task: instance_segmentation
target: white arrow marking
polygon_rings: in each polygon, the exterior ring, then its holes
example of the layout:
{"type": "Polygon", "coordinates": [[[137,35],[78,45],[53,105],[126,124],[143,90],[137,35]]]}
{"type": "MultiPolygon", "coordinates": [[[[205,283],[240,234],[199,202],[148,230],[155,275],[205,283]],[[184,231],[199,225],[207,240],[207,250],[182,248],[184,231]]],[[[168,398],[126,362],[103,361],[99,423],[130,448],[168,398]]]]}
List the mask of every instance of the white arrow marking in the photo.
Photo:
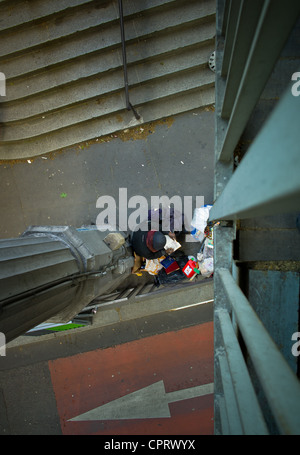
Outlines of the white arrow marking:
{"type": "Polygon", "coordinates": [[[135,419],[156,418],[167,418],[171,417],[168,403],[189,399],[213,393],[214,388],[212,383],[167,393],[166,394],[163,380],[114,400],[71,419],[69,421],[107,420],[135,419]]]}

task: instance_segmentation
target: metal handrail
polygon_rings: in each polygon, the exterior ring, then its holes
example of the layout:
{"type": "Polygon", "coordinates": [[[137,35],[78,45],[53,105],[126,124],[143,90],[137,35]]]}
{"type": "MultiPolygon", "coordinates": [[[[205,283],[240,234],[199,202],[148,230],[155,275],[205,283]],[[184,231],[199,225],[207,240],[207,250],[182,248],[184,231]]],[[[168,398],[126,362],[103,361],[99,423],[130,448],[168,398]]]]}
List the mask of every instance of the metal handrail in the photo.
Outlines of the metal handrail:
{"type": "MultiPolygon", "coordinates": [[[[230,162],[232,151],[236,146],[240,137],[244,130],[252,112],[267,82],[278,59],[281,51],[293,28],[300,13],[300,4],[298,0],[290,0],[288,8],[282,0],[264,0],[262,8],[259,1],[258,5],[251,0],[251,11],[254,6],[260,10],[261,9],[253,39],[251,38],[251,46],[248,53],[248,49],[242,51],[248,54],[245,64],[244,71],[236,94],[231,92],[231,96],[234,97],[234,103],[221,149],[219,153],[218,160],[230,162]]],[[[229,29],[226,34],[231,36],[234,35],[236,42],[245,41],[244,36],[241,36],[240,29],[246,29],[251,33],[248,29],[248,15],[238,14],[237,7],[238,3],[232,3],[234,15],[233,22],[236,23],[236,16],[238,15],[239,19],[237,28],[233,30],[229,29]]],[[[238,59],[238,65],[241,66],[240,54],[235,52],[235,48],[230,41],[224,52],[223,60],[234,64],[238,59]]],[[[240,9],[241,14],[248,2],[241,2],[240,9]]],[[[222,71],[227,71],[227,64],[222,71]]],[[[229,26],[231,25],[230,16],[229,18],[229,26]]],[[[230,74],[230,63],[228,70],[230,74]]]]}
{"type": "Polygon", "coordinates": [[[300,140],[300,131],[298,127],[299,100],[291,94],[289,88],[265,123],[264,128],[260,131],[252,145],[250,146],[244,159],[236,170],[221,194],[214,204],[210,212],[210,220],[241,219],[266,215],[273,215],[300,210],[300,183],[299,178],[300,158],[297,146],[300,140]],[[287,150],[284,155],[281,150],[287,150]],[[256,178],[252,179],[255,174],[256,178]]]}
{"type": "MultiPolygon", "coordinates": [[[[216,86],[215,199],[208,219],[221,221],[214,233],[214,335],[215,361],[214,375],[215,383],[215,434],[263,434],[267,433],[300,434],[300,383],[294,371],[295,361],[291,362],[280,341],[276,344],[277,337],[272,328],[269,333],[268,316],[263,316],[250,292],[255,290],[255,279],[243,273],[238,265],[241,241],[239,220],[277,214],[299,210],[300,185],[299,180],[299,129],[296,124],[299,108],[299,101],[289,87],[278,102],[236,167],[233,166],[236,145],[247,125],[251,126],[250,116],[267,82],[285,42],[294,30],[296,21],[300,13],[300,1],[290,1],[288,15],[279,0],[242,0],[218,0],[216,15],[216,86]],[[266,320],[266,328],[262,322],[266,320]]],[[[272,304],[266,301],[266,310],[272,304]]]]}
{"type": "MultiPolygon", "coordinates": [[[[217,272],[218,276],[220,277],[224,292],[235,315],[237,323],[242,335],[257,375],[263,388],[270,407],[279,428],[283,434],[299,434],[300,422],[300,384],[298,379],[277,347],[273,340],[232,276],[229,270],[220,268],[217,272]]],[[[237,372],[234,377],[237,379],[237,372]]],[[[233,381],[237,385],[237,381],[233,381]]]]}
{"type": "Polygon", "coordinates": [[[120,24],[121,34],[122,48],[123,68],[124,76],[125,90],[126,108],[129,112],[131,109],[136,119],[139,120],[140,116],[130,102],[129,98],[128,85],[127,63],[126,52],[125,33],[124,29],[123,10],[122,0],[119,0],[119,8],[120,24]]]}

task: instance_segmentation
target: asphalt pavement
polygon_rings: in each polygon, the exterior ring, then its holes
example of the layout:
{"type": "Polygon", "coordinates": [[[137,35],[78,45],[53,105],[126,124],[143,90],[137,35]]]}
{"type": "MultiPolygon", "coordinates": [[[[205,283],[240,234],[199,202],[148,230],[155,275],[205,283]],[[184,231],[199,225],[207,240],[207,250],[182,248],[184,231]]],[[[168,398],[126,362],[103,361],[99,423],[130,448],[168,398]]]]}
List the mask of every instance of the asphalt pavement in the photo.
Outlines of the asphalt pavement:
{"type": "Polygon", "coordinates": [[[112,196],[116,202],[117,212],[119,207],[119,188],[126,188],[128,201],[132,196],[144,196],[150,205],[151,196],[192,196],[195,203],[195,196],[202,196],[206,204],[213,203],[214,147],[214,113],[210,108],[206,108],[179,115],[148,125],[144,125],[134,130],[112,135],[89,144],[82,144],[67,150],[42,156],[31,160],[17,161],[0,163],[0,205],[1,211],[0,238],[9,238],[18,237],[29,225],[68,225],[76,227],[95,222],[100,209],[95,206],[100,196],[112,196]]]}
{"type": "Polygon", "coordinates": [[[186,418],[196,406],[200,416],[196,434],[213,434],[213,404],[210,393],[201,399],[187,400],[191,406],[190,410],[178,410],[180,417],[175,430],[161,425],[166,424],[166,419],[159,419],[156,427],[146,430],[135,430],[137,424],[142,422],[138,419],[127,419],[110,418],[107,424],[102,418],[86,428],[86,422],[78,422],[66,432],[67,420],[66,413],[75,412],[80,415],[79,409],[86,409],[85,403],[87,399],[91,408],[93,403],[107,402],[114,397],[113,391],[101,388],[102,401],[99,401],[99,389],[103,376],[109,376],[113,382],[115,375],[126,368],[126,377],[119,378],[120,396],[125,395],[128,390],[137,390],[157,380],[171,381],[175,390],[182,390],[195,385],[204,385],[213,383],[213,327],[212,323],[213,302],[173,309],[117,322],[113,324],[98,325],[37,338],[27,343],[16,343],[7,348],[5,357],[0,357],[0,435],[48,435],[71,434],[109,434],[112,430],[114,435],[131,434],[161,434],[180,434],[184,431],[191,431],[185,434],[193,434],[196,426],[186,429],[186,418]],[[164,368],[158,377],[156,362],[158,357],[164,368]],[[145,354],[145,342],[149,353],[141,359],[136,359],[137,355],[145,354]],[[191,329],[197,338],[197,343],[188,335],[191,329]],[[194,368],[198,368],[189,380],[186,376],[194,368]],[[109,358],[110,370],[106,372],[108,360],[103,360],[103,356],[109,358]],[[170,335],[176,337],[177,343],[170,342],[170,335]],[[97,365],[98,371],[92,375],[92,370],[97,365]],[[62,374],[62,379],[57,383],[56,378],[62,374]],[[181,373],[183,377],[176,379],[176,374],[181,373]],[[191,352],[194,360],[188,359],[191,352]],[[75,378],[80,371],[80,379],[75,378]],[[132,389],[132,381],[137,383],[132,389]],[[147,367],[148,377],[144,376],[147,367]],[[142,374],[143,380],[137,381],[142,374]],[[89,399],[85,395],[89,390],[89,399]],[[172,368],[169,363],[172,357],[172,368]],[[83,360],[85,367],[81,366],[83,360]]]}
{"type": "MultiPolygon", "coordinates": [[[[214,112],[210,109],[200,109],[130,131],[56,153],[29,160],[0,164],[0,201],[2,212],[0,232],[1,239],[17,237],[30,225],[68,225],[76,227],[95,222],[100,210],[96,205],[99,196],[113,196],[119,209],[119,188],[126,188],[128,199],[136,195],[144,196],[150,204],[151,196],[193,196],[202,196],[205,204],[213,203],[214,141],[214,112]]],[[[73,359],[90,352],[96,352],[100,362],[104,353],[109,351],[114,356],[118,346],[127,346],[130,352],[131,344],[149,340],[147,347],[151,351],[151,343],[158,340],[171,349],[173,343],[164,335],[182,333],[179,340],[186,340],[184,348],[174,346],[172,353],[166,350],[166,358],[161,358],[162,363],[167,363],[168,357],[176,359],[177,351],[189,352],[189,335],[184,332],[192,327],[199,327],[196,347],[205,344],[207,351],[199,354],[199,350],[194,353],[200,373],[188,380],[199,386],[213,381],[213,305],[212,281],[206,288],[209,292],[199,290],[188,298],[188,293],[161,298],[155,302],[127,304],[122,308],[115,307],[111,313],[118,319],[109,318],[91,327],[52,335],[47,338],[26,339],[26,335],[7,347],[6,356],[0,357],[0,433],[5,434],[66,434],[64,408],[59,406],[58,395],[65,388],[71,393],[67,383],[60,384],[58,389],[54,389],[53,362],[59,359],[73,359]],[[200,335],[203,329],[206,335],[200,335]]],[[[198,422],[202,422],[197,431],[210,434],[212,430],[212,402],[209,394],[197,401],[198,422]]],[[[68,431],[86,434],[105,433],[122,434],[123,427],[106,427],[101,423],[88,428],[68,426],[68,431]]],[[[190,417],[195,407],[194,401],[189,411],[183,406],[175,412],[174,417],[178,425],[175,432],[189,431],[182,423],[187,412],[190,417]]],[[[160,420],[154,430],[159,434],[167,434],[173,427],[160,420]]],[[[173,386],[176,390],[185,389],[187,380],[177,378],[173,386]]],[[[180,364],[173,363],[175,379],[175,370],[186,371],[184,356],[180,364]]],[[[125,375],[120,381],[121,391],[124,385],[131,379],[125,375]]],[[[78,403],[87,400],[83,395],[74,405],[80,415],[78,403]]],[[[133,374],[142,366],[133,363],[131,370],[133,374]]],[[[153,354],[155,358],[160,356],[159,342],[153,354]]],[[[95,358],[88,360],[88,369],[92,367],[95,358]]],[[[146,349],[144,345],[133,345],[137,348],[146,349]]],[[[142,426],[132,432],[143,432],[142,426]]],[[[161,380],[165,377],[162,371],[161,380]]]]}

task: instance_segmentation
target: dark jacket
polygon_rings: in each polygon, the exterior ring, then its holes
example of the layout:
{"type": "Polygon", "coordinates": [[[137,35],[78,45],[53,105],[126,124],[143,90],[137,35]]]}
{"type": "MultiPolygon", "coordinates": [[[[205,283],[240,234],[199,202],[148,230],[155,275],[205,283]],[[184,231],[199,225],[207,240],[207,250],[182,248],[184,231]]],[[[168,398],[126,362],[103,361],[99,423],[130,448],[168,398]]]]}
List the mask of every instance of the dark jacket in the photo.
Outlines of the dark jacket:
{"type": "Polygon", "coordinates": [[[162,256],[166,255],[166,253],[164,249],[160,250],[156,252],[152,252],[147,246],[146,241],[148,232],[146,231],[138,230],[134,232],[133,232],[131,240],[132,247],[136,254],[147,259],[154,259],[159,258],[162,256]]]}

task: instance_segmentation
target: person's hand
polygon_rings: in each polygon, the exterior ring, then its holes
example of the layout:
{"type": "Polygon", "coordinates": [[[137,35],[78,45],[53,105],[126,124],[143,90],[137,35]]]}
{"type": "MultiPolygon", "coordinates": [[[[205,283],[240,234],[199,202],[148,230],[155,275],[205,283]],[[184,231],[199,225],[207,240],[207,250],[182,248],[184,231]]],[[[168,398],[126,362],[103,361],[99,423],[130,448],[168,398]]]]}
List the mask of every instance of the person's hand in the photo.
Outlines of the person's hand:
{"type": "Polygon", "coordinates": [[[169,255],[172,253],[173,253],[174,250],[171,248],[167,248],[169,249],[165,250],[168,256],[169,255]]]}
{"type": "Polygon", "coordinates": [[[176,241],[176,237],[175,233],[169,232],[168,234],[170,238],[176,241]]]}

